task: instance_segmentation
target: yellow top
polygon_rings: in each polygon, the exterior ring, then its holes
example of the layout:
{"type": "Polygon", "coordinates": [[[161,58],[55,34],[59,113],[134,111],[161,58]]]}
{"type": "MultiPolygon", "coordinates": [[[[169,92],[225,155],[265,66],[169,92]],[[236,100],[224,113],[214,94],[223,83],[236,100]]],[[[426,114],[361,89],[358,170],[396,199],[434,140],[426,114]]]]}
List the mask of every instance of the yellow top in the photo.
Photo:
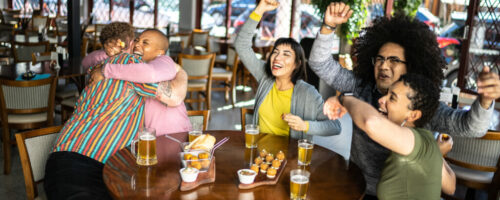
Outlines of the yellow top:
{"type": "Polygon", "coordinates": [[[249,17],[249,18],[258,22],[261,20],[262,16],[261,16],[258,14],[254,12],[252,12],[249,17]]]}
{"type": "Polygon", "coordinates": [[[276,83],[274,83],[272,88],[260,106],[259,111],[259,126],[260,132],[265,133],[273,134],[281,136],[289,136],[289,127],[287,123],[281,118],[282,114],[290,113],[291,103],[293,91],[293,88],[287,90],[281,91],[276,88],[276,83]]]}

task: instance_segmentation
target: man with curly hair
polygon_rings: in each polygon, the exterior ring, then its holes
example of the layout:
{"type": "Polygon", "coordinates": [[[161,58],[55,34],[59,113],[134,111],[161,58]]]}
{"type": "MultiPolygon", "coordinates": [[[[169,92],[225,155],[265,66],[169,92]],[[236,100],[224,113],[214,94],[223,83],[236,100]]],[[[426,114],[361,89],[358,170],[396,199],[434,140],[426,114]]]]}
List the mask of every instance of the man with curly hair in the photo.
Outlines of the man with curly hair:
{"type": "MultiPolygon", "coordinates": [[[[399,79],[401,75],[408,73],[423,75],[438,87],[443,79],[443,68],[447,65],[440,54],[435,34],[423,23],[404,16],[395,16],[391,19],[379,18],[375,21],[373,26],[365,29],[352,47],[355,49],[354,56],[358,58],[353,72],[343,69],[338,62],[333,59],[330,53],[331,46],[333,42],[333,33],[336,26],[346,22],[352,12],[349,7],[343,3],[331,3],[325,13],[324,22],[312,48],[309,63],[314,72],[330,86],[341,92],[352,92],[355,96],[377,108],[379,107],[378,99],[386,94],[390,86],[399,79]]],[[[448,133],[454,135],[472,137],[482,137],[486,132],[494,109],[494,100],[500,97],[500,81],[497,74],[489,72],[489,68],[485,67],[478,80],[478,88],[479,97],[472,105],[470,111],[454,110],[441,103],[432,119],[422,127],[429,130],[448,133]]],[[[389,155],[390,151],[372,140],[358,127],[354,125],[351,149],[351,160],[362,169],[367,184],[366,195],[375,195],[377,182],[379,181],[384,162],[389,155]]],[[[325,114],[330,115],[335,110],[329,110],[328,106],[332,103],[329,98],[325,103],[325,114]]]]}

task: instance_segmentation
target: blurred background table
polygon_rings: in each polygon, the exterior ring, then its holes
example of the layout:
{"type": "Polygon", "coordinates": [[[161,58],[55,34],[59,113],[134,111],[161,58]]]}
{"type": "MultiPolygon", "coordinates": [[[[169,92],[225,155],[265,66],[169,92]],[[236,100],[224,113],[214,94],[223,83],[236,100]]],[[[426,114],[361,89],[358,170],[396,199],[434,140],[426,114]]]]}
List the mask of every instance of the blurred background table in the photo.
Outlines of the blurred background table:
{"type": "MultiPolygon", "coordinates": [[[[290,170],[298,168],[297,161],[297,140],[278,136],[262,135],[259,140],[257,149],[245,149],[244,133],[240,131],[222,131],[204,131],[215,136],[218,141],[225,137],[230,137],[230,140],[215,151],[216,173],[216,179],[214,183],[202,185],[195,189],[183,192],[178,189],[181,183],[179,171],[181,164],[179,153],[181,149],[178,143],[161,136],[157,138],[157,150],[158,164],[150,167],[141,167],[136,164],[136,160],[128,148],[121,149],[106,162],[103,172],[104,181],[112,196],[117,199],[143,199],[147,198],[158,199],[288,199],[290,194],[290,170]],[[257,155],[257,151],[263,148],[270,152],[283,150],[288,161],[283,173],[276,185],[262,186],[246,190],[238,189],[239,180],[236,173],[238,169],[247,168],[251,160],[257,155]]],[[[306,168],[311,172],[309,190],[307,194],[308,199],[328,199],[333,195],[339,199],[360,199],[365,189],[365,183],[362,173],[356,165],[345,160],[338,154],[320,146],[315,146],[312,157],[312,164],[306,168]]],[[[182,141],[187,141],[187,133],[179,133],[170,135],[182,141]]]]}

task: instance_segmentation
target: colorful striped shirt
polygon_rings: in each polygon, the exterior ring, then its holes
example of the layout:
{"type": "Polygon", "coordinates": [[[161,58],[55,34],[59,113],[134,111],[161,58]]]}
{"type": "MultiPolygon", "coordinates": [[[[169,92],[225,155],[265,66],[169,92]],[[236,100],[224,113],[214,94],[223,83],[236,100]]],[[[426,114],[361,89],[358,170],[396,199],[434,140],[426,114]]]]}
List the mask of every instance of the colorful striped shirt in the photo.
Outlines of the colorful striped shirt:
{"type": "MultiPolygon", "coordinates": [[[[56,141],[54,151],[67,151],[76,152],[94,159],[103,163],[117,151],[129,145],[136,136],[139,129],[144,123],[144,96],[149,97],[155,97],[158,86],[158,84],[142,84],[112,79],[100,80],[97,84],[87,86],[83,91],[76,104],[76,108],[71,117],[66,123],[56,141]]],[[[142,62],[141,58],[128,54],[122,54],[105,60],[104,63],[125,64],[142,62]]]]}

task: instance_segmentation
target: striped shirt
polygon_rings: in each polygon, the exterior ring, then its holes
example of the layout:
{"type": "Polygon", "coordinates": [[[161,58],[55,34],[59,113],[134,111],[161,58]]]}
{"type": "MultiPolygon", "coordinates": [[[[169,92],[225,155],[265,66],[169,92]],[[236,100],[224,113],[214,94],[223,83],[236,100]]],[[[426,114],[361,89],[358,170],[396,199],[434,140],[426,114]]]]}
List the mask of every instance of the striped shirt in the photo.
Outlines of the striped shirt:
{"type": "MultiPolygon", "coordinates": [[[[155,97],[158,84],[141,84],[112,79],[100,80],[97,84],[86,86],[76,104],[76,108],[71,117],[66,123],[56,141],[54,151],[69,151],[78,153],[94,159],[103,163],[117,151],[129,145],[136,136],[139,129],[144,123],[143,111],[144,111],[144,97],[155,97]]],[[[128,54],[122,54],[105,60],[104,63],[125,64],[142,62],[141,58],[128,54]]]]}

